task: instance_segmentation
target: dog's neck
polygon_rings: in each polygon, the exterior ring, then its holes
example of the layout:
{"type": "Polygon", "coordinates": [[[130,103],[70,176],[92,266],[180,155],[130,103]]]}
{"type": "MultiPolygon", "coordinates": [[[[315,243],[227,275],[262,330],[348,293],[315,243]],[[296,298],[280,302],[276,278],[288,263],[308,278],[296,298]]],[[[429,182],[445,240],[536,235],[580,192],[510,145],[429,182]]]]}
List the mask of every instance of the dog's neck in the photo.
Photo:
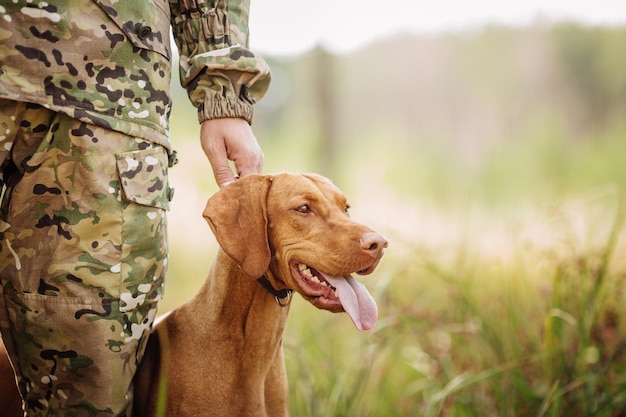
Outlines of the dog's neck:
{"type": "Polygon", "coordinates": [[[228,336],[228,340],[240,340],[249,343],[259,340],[262,344],[264,349],[276,349],[281,342],[289,308],[283,308],[277,304],[275,297],[254,279],[247,276],[242,272],[238,265],[234,262],[220,249],[207,279],[198,293],[190,302],[194,305],[194,309],[202,310],[202,315],[207,323],[206,329],[210,329],[211,336],[223,340],[223,336],[228,336]]]}

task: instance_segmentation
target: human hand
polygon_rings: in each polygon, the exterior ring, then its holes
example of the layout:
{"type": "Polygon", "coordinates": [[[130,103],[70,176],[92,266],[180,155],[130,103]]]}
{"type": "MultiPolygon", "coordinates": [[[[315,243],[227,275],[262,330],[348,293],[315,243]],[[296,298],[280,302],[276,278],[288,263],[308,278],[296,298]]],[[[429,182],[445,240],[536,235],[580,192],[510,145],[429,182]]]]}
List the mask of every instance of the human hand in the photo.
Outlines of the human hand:
{"type": "Polygon", "coordinates": [[[248,122],[240,118],[218,118],[206,120],[201,124],[201,145],[211,164],[217,184],[221,188],[235,181],[236,177],[232,171],[228,161],[233,160],[238,177],[262,172],[264,155],[258,142],[248,122]]]}

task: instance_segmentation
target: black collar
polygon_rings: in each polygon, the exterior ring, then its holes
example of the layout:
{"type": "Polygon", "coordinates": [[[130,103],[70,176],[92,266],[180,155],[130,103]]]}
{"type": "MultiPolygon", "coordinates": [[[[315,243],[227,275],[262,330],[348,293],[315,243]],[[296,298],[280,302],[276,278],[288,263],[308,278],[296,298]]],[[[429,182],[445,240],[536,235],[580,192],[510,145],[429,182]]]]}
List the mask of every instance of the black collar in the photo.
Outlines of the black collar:
{"type": "Polygon", "coordinates": [[[265,275],[257,279],[257,282],[274,296],[276,301],[279,306],[284,307],[288,306],[291,300],[293,290],[289,289],[285,289],[277,290],[273,287],[265,275]]]}

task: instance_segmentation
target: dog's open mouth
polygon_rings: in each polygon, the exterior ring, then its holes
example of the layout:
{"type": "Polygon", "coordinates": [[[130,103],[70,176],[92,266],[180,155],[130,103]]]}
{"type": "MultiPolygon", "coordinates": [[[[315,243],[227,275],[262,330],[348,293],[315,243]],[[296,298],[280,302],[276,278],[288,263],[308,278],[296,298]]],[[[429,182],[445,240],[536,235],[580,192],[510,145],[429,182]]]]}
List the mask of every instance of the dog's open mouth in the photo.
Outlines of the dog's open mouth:
{"type": "Polygon", "coordinates": [[[311,287],[319,293],[318,297],[323,297],[329,299],[339,299],[336,288],[332,286],[320,272],[304,264],[300,263],[296,265],[300,276],[311,287]]]}
{"type": "MultiPolygon", "coordinates": [[[[296,262],[291,265],[292,274],[302,290],[303,294],[311,303],[320,308],[335,312],[344,311],[349,315],[356,327],[360,330],[367,330],[372,328],[377,321],[378,313],[376,303],[364,286],[349,274],[344,276],[334,276],[323,273],[305,264],[296,262]]],[[[356,272],[360,274],[371,272],[370,267],[365,270],[356,272]]]]}

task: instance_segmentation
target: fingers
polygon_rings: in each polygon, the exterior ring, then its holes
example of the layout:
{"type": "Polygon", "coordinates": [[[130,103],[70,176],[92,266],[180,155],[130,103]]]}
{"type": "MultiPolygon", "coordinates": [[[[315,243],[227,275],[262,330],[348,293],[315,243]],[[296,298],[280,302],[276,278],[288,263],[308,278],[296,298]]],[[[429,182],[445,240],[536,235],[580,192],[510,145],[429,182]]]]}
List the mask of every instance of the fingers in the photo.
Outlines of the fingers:
{"type": "Polygon", "coordinates": [[[263,153],[250,126],[245,120],[236,118],[223,118],[204,121],[201,127],[201,141],[202,147],[210,162],[218,186],[223,187],[236,179],[228,160],[233,161],[237,176],[243,176],[255,173],[261,173],[263,168],[263,153]]]}
{"type": "Polygon", "coordinates": [[[233,160],[238,176],[243,176],[262,172],[263,168],[264,155],[259,144],[253,135],[249,136],[236,137],[232,136],[226,138],[226,144],[228,159],[233,160]]]}

